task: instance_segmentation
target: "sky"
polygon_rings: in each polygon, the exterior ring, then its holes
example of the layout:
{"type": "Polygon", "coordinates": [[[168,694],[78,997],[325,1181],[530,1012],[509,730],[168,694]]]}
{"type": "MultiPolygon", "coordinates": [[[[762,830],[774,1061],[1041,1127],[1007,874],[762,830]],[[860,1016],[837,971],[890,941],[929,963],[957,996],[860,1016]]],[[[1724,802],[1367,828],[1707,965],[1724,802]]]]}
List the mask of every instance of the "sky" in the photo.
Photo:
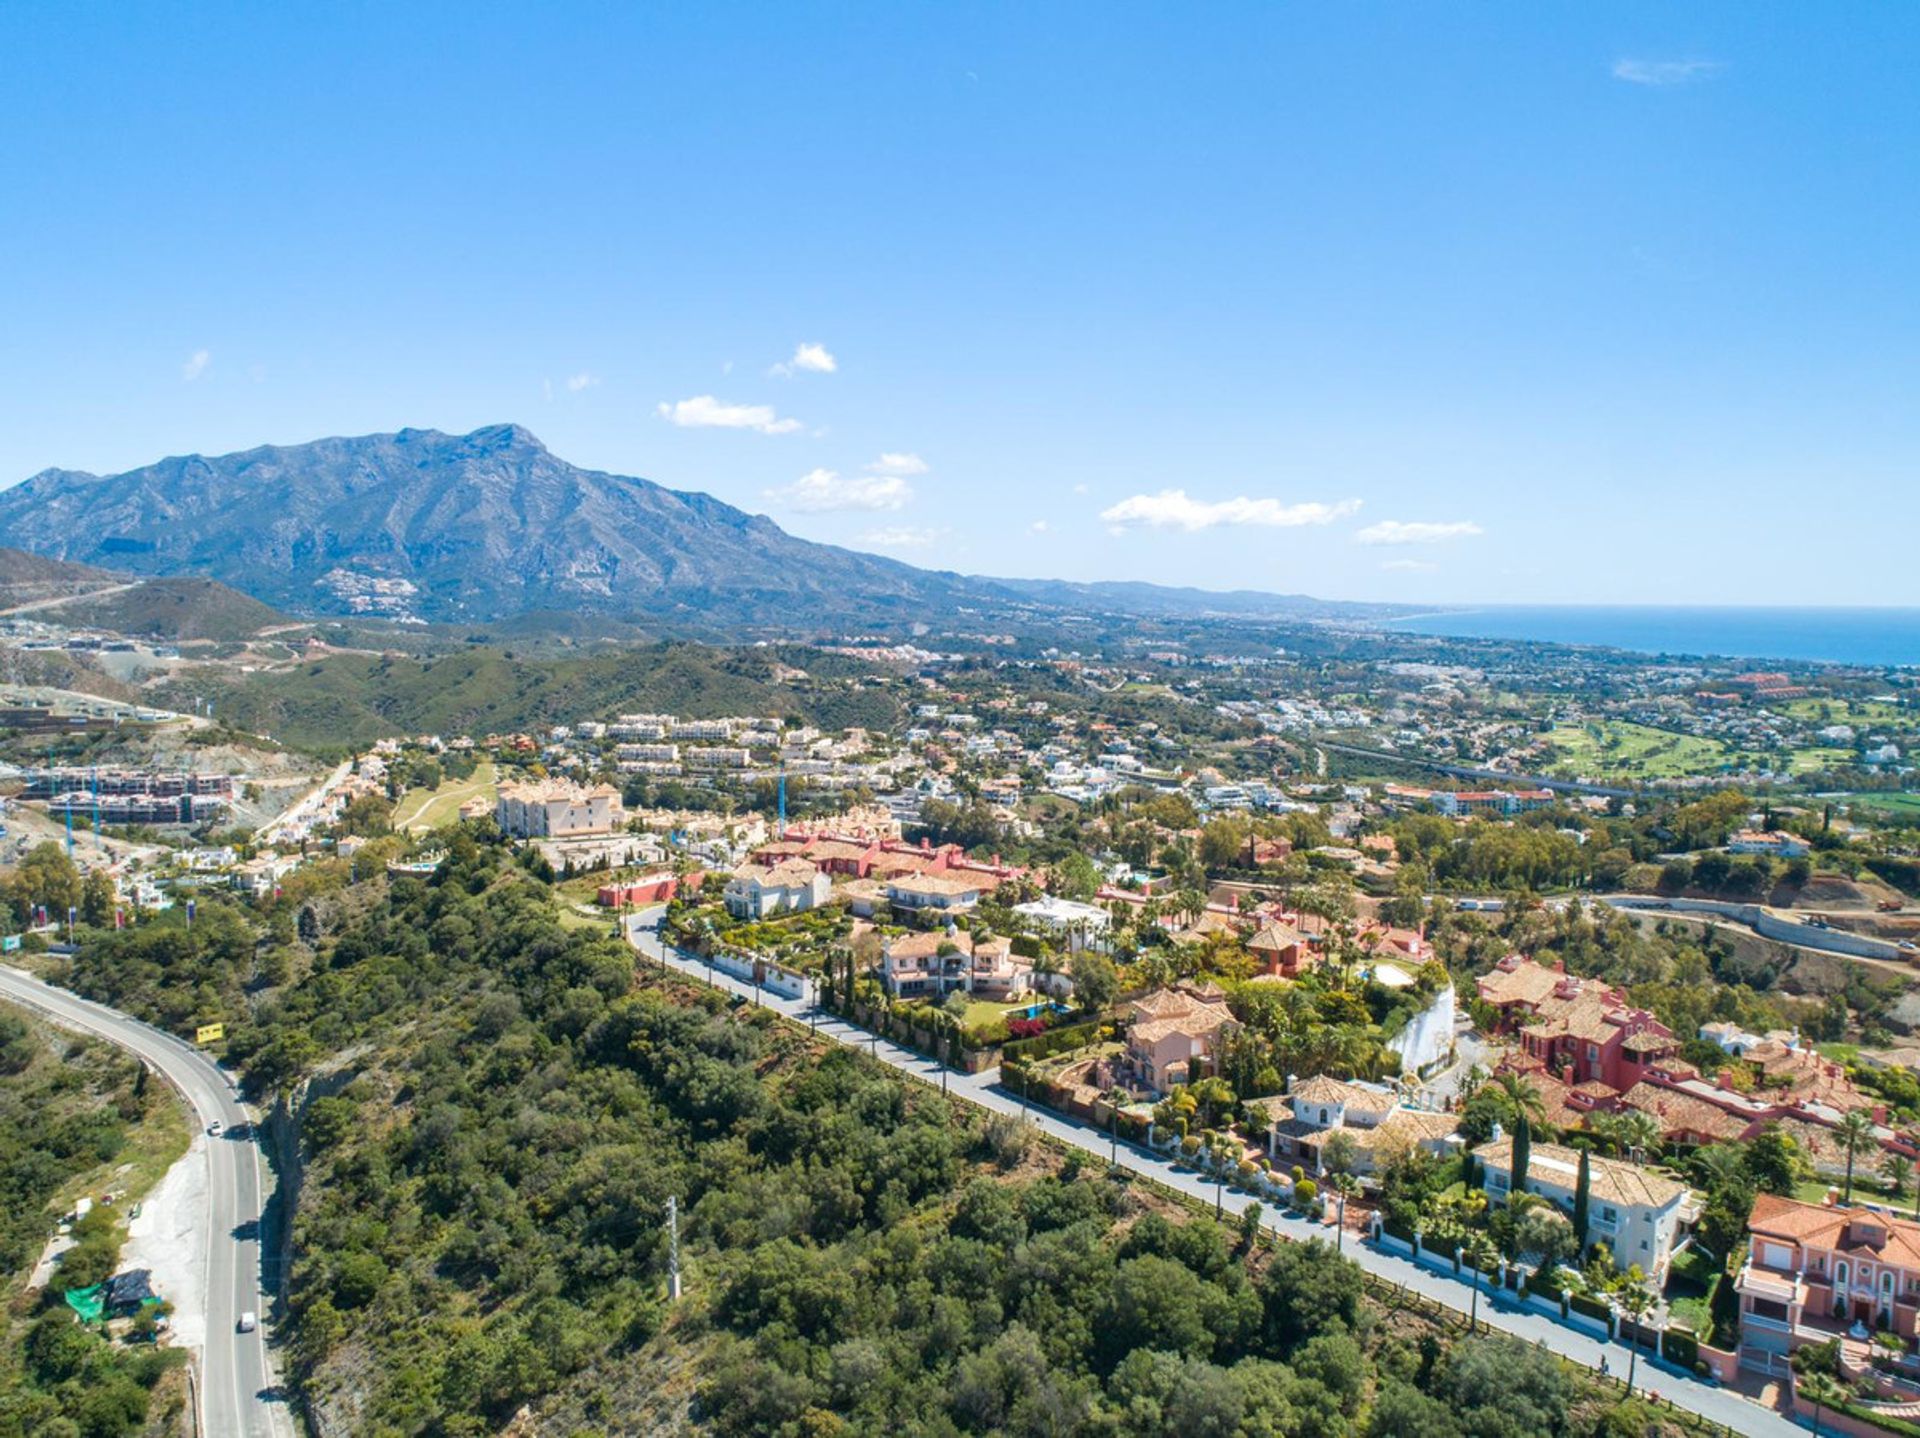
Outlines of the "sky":
{"type": "Polygon", "coordinates": [[[1019,4],[90,6],[10,0],[0,30],[0,485],[52,466],[112,472],[171,455],[397,429],[521,423],[570,461],[716,495],[808,537],[974,574],[1120,579],[1406,602],[1920,604],[1920,84],[1920,7],[1793,4],[1019,4]]]}

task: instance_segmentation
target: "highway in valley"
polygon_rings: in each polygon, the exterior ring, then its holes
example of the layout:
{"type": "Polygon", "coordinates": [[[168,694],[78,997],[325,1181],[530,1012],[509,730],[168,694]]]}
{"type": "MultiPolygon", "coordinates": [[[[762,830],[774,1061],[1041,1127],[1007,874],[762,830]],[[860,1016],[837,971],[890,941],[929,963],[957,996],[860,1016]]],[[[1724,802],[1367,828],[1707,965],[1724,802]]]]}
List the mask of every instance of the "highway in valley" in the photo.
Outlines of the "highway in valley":
{"type": "Polygon", "coordinates": [[[209,1166],[203,1301],[207,1332],[195,1382],[200,1432],[207,1438],[286,1438],[295,1431],[291,1415],[279,1393],[265,1339],[269,1297],[262,1264],[262,1208],[265,1192],[265,1166],[250,1118],[227,1075],[208,1055],[185,1042],[130,1017],[47,984],[17,969],[0,966],[0,998],[35,1011],[57,1025],[104,1039],[137,1056],[166,1078],[184,1098],[201,1133],[218,1120],[224,1132],[195,1144],[209,1166]],[[241,1313],[258,1314],[259,1325],[248,1333],[237,1331],[241,1313]]]}

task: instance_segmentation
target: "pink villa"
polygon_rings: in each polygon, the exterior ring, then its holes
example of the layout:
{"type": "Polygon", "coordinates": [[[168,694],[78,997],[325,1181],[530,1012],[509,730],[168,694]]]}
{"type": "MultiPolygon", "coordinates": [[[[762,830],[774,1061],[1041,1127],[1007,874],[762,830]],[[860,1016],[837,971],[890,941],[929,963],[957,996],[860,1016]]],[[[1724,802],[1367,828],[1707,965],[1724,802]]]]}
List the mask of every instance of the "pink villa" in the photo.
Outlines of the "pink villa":
{"type": "Polygon", "coordinates": [[[1550,968],[1520,955],[1508,955],[1489,973],[1476,980],[1480,998],[1501,1013],[1500,1028],[1519,1033],[1526,1053],[1569,1084],[1600,1082],[1617,1093],[1627,1091],[1648,1075],[1653,1065],[1676,1055],[1682,1045],[1648,1010],[1635,1008],[1617,991],[1599,981],[1568,976],[1561,965],[1550,968]]]}
{"type": "Polygon", "coordinates": [[[1130,1004],[1124,1072],[1140,1086],[1163,1095],[1178,1084],[1194,1082],[1212,1065],[1221,1032],[1236,1023],[1223,993],[1217,986],[1183,983],[1175,988],[1157,990],[1130,1004]]]}
{"type": "Polygon", "coordinates": [[[1750,1218],[1749,1252],[1735,1282],[1740,1299],[1741,1366],[1766,1373],[1784,1369],[1786,1357],[1795,1349],[1840,1337],[1863,1357],[1867,1331],[1891,1331],[1911,1350],[1920,1327],[1920,1223],[1867,1208],[1821,1205],[1764,1194],[1756,1198],[1750,1218]]]}

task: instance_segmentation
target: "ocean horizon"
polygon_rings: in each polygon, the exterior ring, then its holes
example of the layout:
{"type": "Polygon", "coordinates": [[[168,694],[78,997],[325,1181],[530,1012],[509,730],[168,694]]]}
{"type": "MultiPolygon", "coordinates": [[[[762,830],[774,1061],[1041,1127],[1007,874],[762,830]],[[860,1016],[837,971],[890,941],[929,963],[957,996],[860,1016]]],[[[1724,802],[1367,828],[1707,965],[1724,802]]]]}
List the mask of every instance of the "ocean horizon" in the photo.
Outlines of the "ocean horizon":
{"type": "Polygon", "coordinates": [[[1920,665],[1920,608],[1677,606],[1529,606],[1487,605],[1435,611],[1382,622],[1383,629],[1447,637],[1495,639],[1604,647],[1656,656],[1781,660],[1875,667],[1920,665]]]}

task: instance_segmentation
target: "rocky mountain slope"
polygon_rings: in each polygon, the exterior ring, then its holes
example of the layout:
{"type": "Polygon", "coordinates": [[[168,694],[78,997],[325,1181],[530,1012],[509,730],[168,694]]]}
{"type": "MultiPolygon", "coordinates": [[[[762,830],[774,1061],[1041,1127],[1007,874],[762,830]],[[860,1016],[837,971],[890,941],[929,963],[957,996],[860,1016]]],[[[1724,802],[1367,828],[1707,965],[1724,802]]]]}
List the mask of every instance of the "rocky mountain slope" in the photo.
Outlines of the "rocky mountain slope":
{"type": "Polygon", "coordinates": [[[551,454],[528,431],[508,424],[457,436],[422,430],[267,447],[219,457],[186,456],[109,477],[51,469],[0,495],[0,538],[36,553],[150,575],[198,574],[225,582],[275,606],[311,614],[367,614],[446,622],[482,621],[546,610],[728,625],[856,624],[900,617],[906,609],[1011,597],[971,581],[795,538],[773,523],[702,494],[673,491],[646,480],[581,469],[551,454]]]}

